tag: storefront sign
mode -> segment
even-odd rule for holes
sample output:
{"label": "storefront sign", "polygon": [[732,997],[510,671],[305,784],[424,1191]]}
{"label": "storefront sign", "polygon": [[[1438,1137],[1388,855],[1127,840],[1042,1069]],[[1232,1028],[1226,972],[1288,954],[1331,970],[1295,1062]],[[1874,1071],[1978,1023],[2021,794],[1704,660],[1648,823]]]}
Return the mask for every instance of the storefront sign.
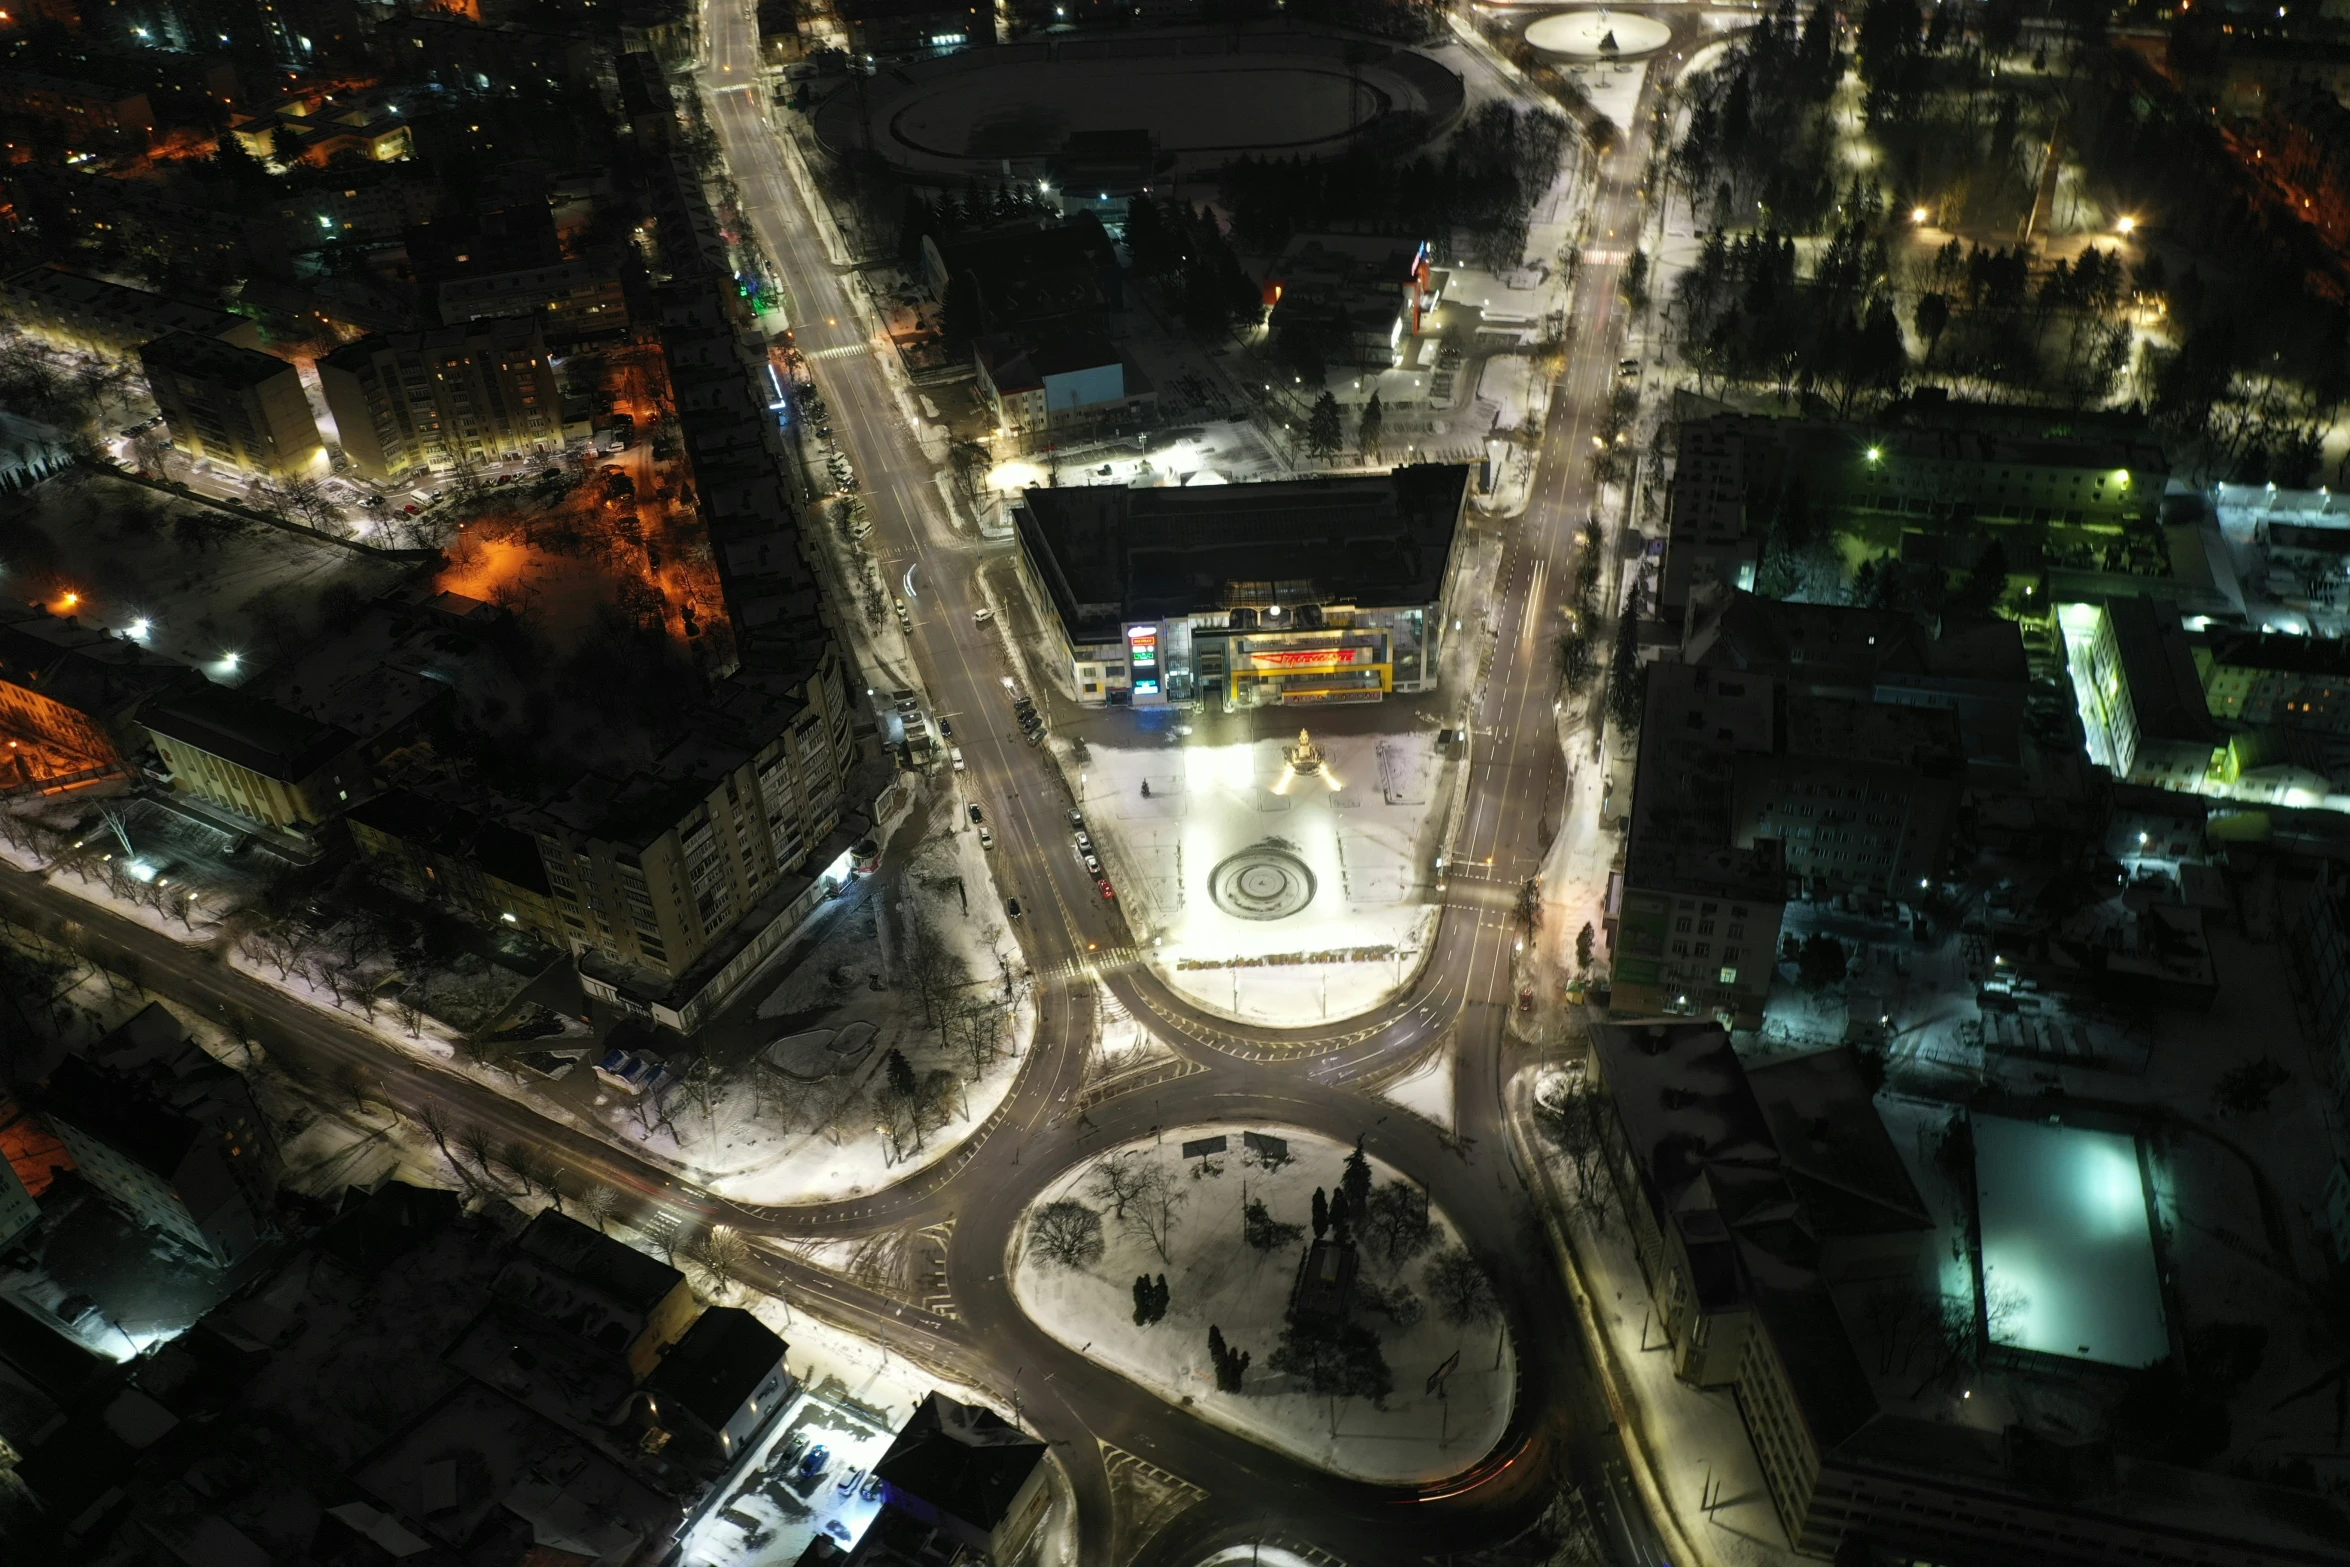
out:
{"label": "storefront sign", "polygon": [[1367,662],[1374,650],[1366,647],[1347,646],[1279,651],[1248,652],[1244,655],[1253,667],[1289,670],[1321,670]]}
{"label": "storefront sign", "polygon": [[1155,625],[1136,625],[1128,628],[1126,635],[1132,678],[1132,688],[1135,696],[1156,696],[1160,689],[1158,662],[1158,631]]}

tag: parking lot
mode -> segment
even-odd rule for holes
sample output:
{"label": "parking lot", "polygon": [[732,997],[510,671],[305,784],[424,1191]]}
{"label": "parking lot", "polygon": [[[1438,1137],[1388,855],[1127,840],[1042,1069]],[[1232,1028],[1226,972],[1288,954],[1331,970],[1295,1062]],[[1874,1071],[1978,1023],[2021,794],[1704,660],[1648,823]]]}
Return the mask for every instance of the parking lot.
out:
{"label": "parking lot", "polygon": [[819,1535],[829,1535],[844,1554],[862,1535],[881,1506],[871,1467],[886,1453],[894,1434],[844,1397],[838,1383],[828,1378],[817,1390],[802,1390],[784,1409],[757,1450],[689,1530],[680,1559],[684,1567],[785,1567],[796,1562]]}

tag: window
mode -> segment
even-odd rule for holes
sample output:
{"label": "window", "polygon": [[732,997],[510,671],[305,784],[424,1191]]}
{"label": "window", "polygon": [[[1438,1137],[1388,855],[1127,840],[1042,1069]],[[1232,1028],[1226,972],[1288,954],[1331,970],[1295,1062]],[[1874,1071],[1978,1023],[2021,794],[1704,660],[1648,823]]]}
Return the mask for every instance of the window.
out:
{"label": "window", "polygon": [[1710,951],[1710,943],[1701,941],[1696,944],[1695,957],[1704,958],[1708,956]]}
{"label": "window", "polygon": [[1690,918],[1684,916],[1676,920],[1675,929],[1677,933],[1684,934],[1689,933],[1692,923]]}
{"label": "window", "polygon": [[1719,971],[1718,982],[1723,985],[1733,985],[1737,983],[1738,971],[1735,967],[1724,966]]}

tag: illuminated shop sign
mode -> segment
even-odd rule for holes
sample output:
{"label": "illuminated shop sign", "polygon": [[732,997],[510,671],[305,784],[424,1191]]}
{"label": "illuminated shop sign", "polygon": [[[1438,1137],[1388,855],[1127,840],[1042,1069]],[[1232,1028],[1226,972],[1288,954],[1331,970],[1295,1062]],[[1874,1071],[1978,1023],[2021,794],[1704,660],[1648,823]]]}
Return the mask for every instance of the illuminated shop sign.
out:
{"label": "illuminated shop sign", "polygon": [[1346,646],[1297,650],[1252,652],[1245,655],[1254,667],[1290,670],[1322,670],[1368,662],[1373,649],[1357,646]]}
{"label": "illuminated shop sign", "polygon": [[1155,695],[1159,692],[1158,664],[1159,660],[1158,631],[1155,625],[1139,625],[1128,628],[1126,635],[1128,646],[1133,691],[1135,695]]}

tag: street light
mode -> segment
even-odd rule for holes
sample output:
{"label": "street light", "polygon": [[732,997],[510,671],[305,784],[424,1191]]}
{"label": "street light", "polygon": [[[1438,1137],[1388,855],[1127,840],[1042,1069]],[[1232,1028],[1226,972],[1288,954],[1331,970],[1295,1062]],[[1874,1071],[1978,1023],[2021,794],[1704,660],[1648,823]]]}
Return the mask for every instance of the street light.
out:
{"label": "street light", "polygon": [[1913,223],[1923,225],[1928,221],[1930,215],[1928,208],[1921,206],[1912,208],[1910,216]]}
{"label": "street light", "polygon": [[2130,235],[2138,224],[2134,216],[2125,215],[2118,219],[2116,225],[2117,232],[2125,236]]}

